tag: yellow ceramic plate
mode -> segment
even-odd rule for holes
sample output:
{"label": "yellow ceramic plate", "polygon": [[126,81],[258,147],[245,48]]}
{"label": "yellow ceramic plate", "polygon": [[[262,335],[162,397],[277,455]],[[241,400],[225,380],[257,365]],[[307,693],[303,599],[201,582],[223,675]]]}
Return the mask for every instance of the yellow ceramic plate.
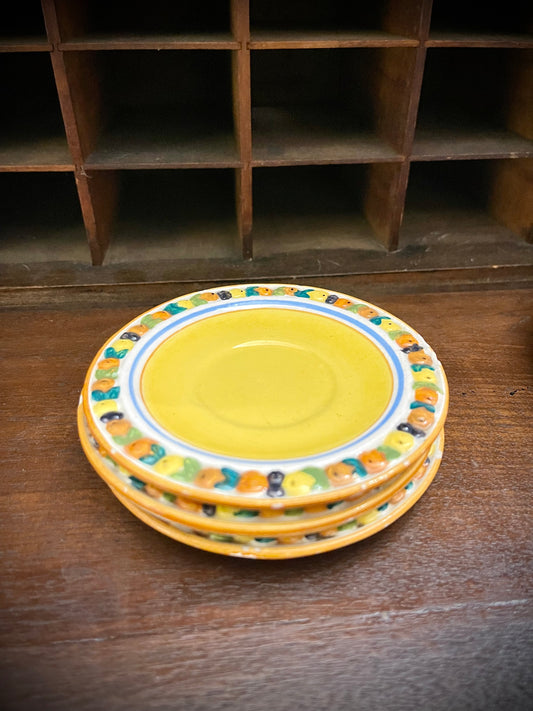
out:
{"label": "yellow ceramic plate", "polygon": [[[312,507],[310,512],[303,508],[284,510],[245,510],[222,505],[214,506],[198,501],[177,499],[172,495],[145,484],[134,477],[104,454],[99,452],[97,443],[91,443],[90,435],[83,423],[83,414],[80,409],[78,415],[80,422],[80,441],[88,459],[101,478],[113,489],[117,491],[147,512],[188,527],[222,534],[265,535],[300,533],[304,534],[320,529],[342,524],[370,509],[385,503],[398,490],[405,486],[428,461],[428,452],[424,453],[421,459],[389,482],[358,497],[334,503],[330,509],[326,506]],[[269,513],[266,521],[263,514]]]}
{"label": "yellow ceramic plate", "polygon": [[256,559],[284,559],[308,556],[344,547],[368,537],[382,530],[394,522],[416,503],[431,483],[440,465],[442,452],[443,433],[436,447],[432,462],[420,478],[415,477],[404,490],[405,496],[391,499],[387,508],[374,515],[363,514],[360,520],[356,520],[344,529],[326,532],[326,538],[314,537],[298,543],[283,542],[268,540],[262,542],[256,539],[251,543],[240,544],[235,542],[227,542],[223,536],[218,537],[213,534],[194,533],[182,531],[174,525],[146,512],[116,490],[111,490],[125,507],[139,519],[156,530],[173,539],[190,546],[211,552],[229,556]]}
{"label": "yellow ceramic plate", "polygon": [[419,334],[389,314],[369,304],[338,293],[307,287],[255,284],[193,293],[155,308],[131,322],[105,344],[89,369],[81,398],[91,433],[116,462],[144,481],[171,492],[213,503],[256,507],[295,506],[334,501],[382,483],[416,462],[442,429],[447,407],[446,377],[436,356]]}

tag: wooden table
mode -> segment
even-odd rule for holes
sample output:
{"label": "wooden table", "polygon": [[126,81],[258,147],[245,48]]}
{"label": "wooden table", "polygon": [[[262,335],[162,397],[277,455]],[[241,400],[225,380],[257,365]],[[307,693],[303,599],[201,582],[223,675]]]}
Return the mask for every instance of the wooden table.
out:
{"label": "wooden table", "polygon": [[2,408],[3,429],[0,540],[2,575],[1,708],[6,709],[125,710],[170,709],[205,710],[401,710],[530,709],[533,691],[532,656],[531,417],[533,413],[532,271],[452,274],[439,279],[431,274],[310,279],[306,282],[357,295],[393,312],[423,334],[435,348],[448,374],[451,391],[444,460],[434,483],[411,511],[376,536],[335,552],[291,561],[270,562],[225,558],[185,547],[147,528],[122,507],[88,465],[77,441],[75,415],[80,387],[92,356],[107,337],[140,311],[199,286],[172,283],[127,287],[7,290],[1,294]]}

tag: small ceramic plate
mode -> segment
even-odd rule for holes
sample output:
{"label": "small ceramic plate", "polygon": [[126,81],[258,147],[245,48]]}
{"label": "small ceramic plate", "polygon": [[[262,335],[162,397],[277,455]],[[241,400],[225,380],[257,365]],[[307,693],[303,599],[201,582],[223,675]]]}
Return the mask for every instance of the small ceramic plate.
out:
{"label": "small ceramic plate", "polygon": [[117,490],[111,489],[115,495],[127,509],[143,522],[166,536],[192,547],[228,556],[258,559],[284,559],[308,556],[344,547],[368,537],[382,530],[394,522],[416,503],[431,483],[440,465],[442,455],[443,435],[432,448],[430,460],[411,480],[407,485],[393,495],[385,505],[369,511],[345,525],[303,537],[291,536],[276,538],[251,538],[244,536],[227,536],[183,529],[178,525],[151,514],[135,504]]}
{"label": "small ceramic plate", "polygon": [[90,432],[112,459],[142,481],[164,490],[209,503],[266,508],[333,502],[381,484],[415,463],[442,429],[448,404],[446,379],[440,363],[424,339],[406,324],[375,306],[336,292],[307,287],[254,284],[195,292],[157,307],[133,320],[104,344],[89,370],[81,397]]}
{"label": "small ceramic plate", "polygon": [[83,414],[80,408],[78,415],[80,421],[79,430],[81,443],[87,457],[95,470],[108,485],[147,512],[188,527],[212,532],[249,535],[251,531],[254,536],[311,532],[319,527],[328,528],[334,525],[341,525],[370,509],[384,504],[398,490],[405,486],[423,466],[427,466],[429,451],[425,452],[420,460],[386,483],[358,496],[330,504],[307,507],[283,509],[243,509],[222,505],[213,505],[176,496],[158,489],[139,480],[105,454],[100,452],[98,444],[92,439],[83,421]]}

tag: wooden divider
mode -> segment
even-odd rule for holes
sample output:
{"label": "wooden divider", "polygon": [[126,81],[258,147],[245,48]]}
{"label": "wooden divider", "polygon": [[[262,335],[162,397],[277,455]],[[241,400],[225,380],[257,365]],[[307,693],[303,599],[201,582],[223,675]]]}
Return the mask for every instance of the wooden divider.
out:
{"label": "wooden divider", "polygon": [[92,57],[79,53],[64,53],[58,47],[64,37],[82,27],[83,4],[65,2],[61,0],[43,0],[43,12],[49,40],[52,44],[51,57],[67,140],[74,163],[76,184],[93,265],[102,265],[110,238],[116,186],[112,176],[94,174],[89,177],[84,168],[84,163],[96,144],[101,122],[101,102],[97,75]]}
{"label": "wooden divider", "polygon": [[240,43],[240,49],[232,51],[232,83],[233,93],[234,127],[241,165],[236,170],[236,202],[237,220],[241,251],[243,259],[251,259],[253,255],[252,232],[252,170],[251,93],[249,34],[249,7],[248,0],[231,0],[231,25],[233,37]]}

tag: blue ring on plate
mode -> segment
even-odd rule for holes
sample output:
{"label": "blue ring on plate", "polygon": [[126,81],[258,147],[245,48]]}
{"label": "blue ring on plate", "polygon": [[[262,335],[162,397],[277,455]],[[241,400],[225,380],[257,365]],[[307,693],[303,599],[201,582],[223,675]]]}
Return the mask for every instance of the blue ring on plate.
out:
{"label": "blue ring on plate", "polygon": [[[158,331],[142,338],[140,345],[132,353],[133,357],[128,378],[128,391],[137,414],[143,422],[163,440],[180,449],[180,455],[199,457],[218,457],[228,464],[271,467],[286,465],[295,465],[319,458],[344,454],[382,428],[395,412],[402,398],[405,384],[405,377],[399,357],[389,341],[373,326],[356,318],[353,313],[324,305],[320,302],[298,301],[283,299],[252,297],[242,301],[223,301],[183,312],[163,322]],[[177,325],[200,320],[199,316],[207,311],[211,314],[229,309],[234,310],[246,310],[257,307],[268,308],[287,307],[291,310],[299,310],[315,312],[357,327],[385,350],[394,367],[393,371],[397,379],[395,383],[396,389],[387,409],[371,428],[362,435],[338,447],[305,457],[276,460],[250,459],[231,457],[207,450],[198,448],[172,435],[158,425],[147,413],[147,409],[137,396],[134,387],[136,371],[142,358],[154,341],[162,338],[170,331],[174,331]]]}

